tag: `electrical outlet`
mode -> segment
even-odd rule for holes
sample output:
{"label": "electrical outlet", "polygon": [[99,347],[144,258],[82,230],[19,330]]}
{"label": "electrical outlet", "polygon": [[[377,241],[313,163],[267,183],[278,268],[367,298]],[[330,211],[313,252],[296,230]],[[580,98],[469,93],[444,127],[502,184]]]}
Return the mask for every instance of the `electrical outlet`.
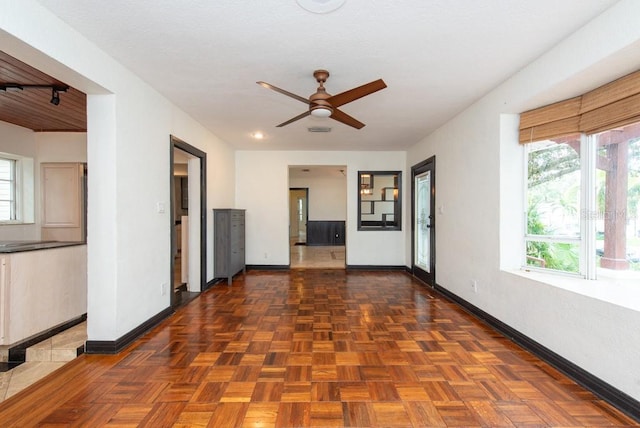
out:
{"label": "electrical outlet", "polygon": [[162,284],[161,282],[161,295],[164,296],[167,294],[167,283],[163,282]]}
{"label": "electrical outlet", "polygon": [[471,279],[471,286],[474,293],[477,293],[478,289],[477,291],[477,280],[473,279],[472,281]]}
{"label": "electrical outlet", "polygon": [[267,259],[268,257],[268,253],[265,252],[264,255],[264,259]]}

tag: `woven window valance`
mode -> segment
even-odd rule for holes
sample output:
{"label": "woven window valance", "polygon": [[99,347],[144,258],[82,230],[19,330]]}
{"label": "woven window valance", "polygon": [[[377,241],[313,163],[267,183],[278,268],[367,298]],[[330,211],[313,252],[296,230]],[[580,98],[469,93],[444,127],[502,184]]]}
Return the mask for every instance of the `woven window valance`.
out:
{"label": "woven window valance", "polygon": [[640,70],[579,96],[525,112],[520,115],[520,123],[519,142],[523,144],[577,133],[595,133],[632,123],[640,120]]}

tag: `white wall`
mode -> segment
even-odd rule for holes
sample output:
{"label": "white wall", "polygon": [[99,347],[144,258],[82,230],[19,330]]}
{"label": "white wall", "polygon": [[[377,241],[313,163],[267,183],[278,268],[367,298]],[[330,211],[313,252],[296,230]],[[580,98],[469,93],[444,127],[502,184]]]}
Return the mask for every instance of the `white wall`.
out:
{"label": "white wall", "polygon": [[310,221],[346,220],[347,192],[347,183],[346,176],[336,177],[328,176],[326,177],[302,178],[290,179],[289,186],[293,188],[308,188],[308,202],[309,206],[308,217]]}
{"label": "white wall", "polygon": [[22,156],[35,158],[37,154],[37,150],[35,140],[35,134],[32,130],[8,123],[0,121],[0,152],[15,154]]}
{"label": "white wall", "polygon": [[34,133],[37,150],[38,162],[76,162],[87,163],[87,135],[83,132],[38,132]]}
{"label": "white wall", "polygon": [[[357,170],[405,170],[405,152],[324,152],[302,151],[289,152],[275,151],[238,151],[236,155],[236,207],[246,209],[246,263],[252,265],[289,265],[289,238],[288,223],[289,219],[288,172],[289,165],[346,165],[346,265],[383,265],[392,266],[405,265],[405,237],[402,231],[357,231]],[[408,227],[406,210],[403,214],[403,231]]]}
{"label": "white wall", "polygon": [[[519,268],[521,259],[523,166],[522,149],[517,142],[517,114],[527,109],[577,95],[640,68],[640,29],[637,18],[640,14],[640,2],[624,0],[544,55],[408,151],[407,168],[431,156],[436,155],[436,205],[443,208],[443,214],[437,213],[436,282],[442,286],[636,399],[640,399],[640,312],[514,274],[509,270]],[[478,279],[478,292],[474,293],[470,285],[472,279]],[[633,299],[640,300],[640,287],[637,287]],[[411,242],[407,233],[407,246]]]}
{"label": "white wall", "polygon": [[[211,155],[207,158],[208,206],[232,205],[234,200],[234,172],[233,151],[224,143],[91,43],[33,0],[3,3],[3,12],[0,16],[0,41],[5,52],[86,93],[88,118],[87,151],[89,173],[88,224],[88,340],[116,340],[169,306],[170,295],[161,293],[163,284],[171,284],[170,260],[170,186],[169,167],[171,134]],[[212,249],[211,214],[208,214],[208,251]],[[158,212],[158,203],[166,205],[164,212]],[[212,269],[209,261],[207,276],[211,279]]]}

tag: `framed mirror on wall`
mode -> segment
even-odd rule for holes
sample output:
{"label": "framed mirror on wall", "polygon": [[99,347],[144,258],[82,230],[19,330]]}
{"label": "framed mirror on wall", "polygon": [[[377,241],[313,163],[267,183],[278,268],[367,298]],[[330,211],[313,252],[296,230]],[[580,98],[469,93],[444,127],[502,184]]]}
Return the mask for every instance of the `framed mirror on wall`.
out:
{"label": "framed mirror on wall", "polygon": [[358,230],[362,231],[373,230],[401,230],[401,171],[358,171]]}

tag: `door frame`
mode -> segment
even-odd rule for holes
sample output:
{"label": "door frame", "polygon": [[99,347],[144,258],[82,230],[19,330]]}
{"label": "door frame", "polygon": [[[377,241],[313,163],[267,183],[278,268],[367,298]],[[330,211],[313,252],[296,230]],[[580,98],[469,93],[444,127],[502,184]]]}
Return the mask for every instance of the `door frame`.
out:
{"label": "door frame", "polygon": [[[200,162],[200,215],[200,292],[204,291],[207,285],[206,272],[207,263],[206,244],[207,231],[206,228],[207,211],[206,172],[206,153],[174,136],[170,134],[170,166],[169,170],[170,186],[170,219],[171,247],[170,280],[169,284],[173,284],[173,276],[175,268],[175,264],[174,249],[176,245],[175,220],[175,212],[174,167],[174,150],[179,149],[199,158]],[[173,287],[168,287],[171,290],[170,299],[171,308],[177,306],[182,302],[177,297],[177,293],[173,292]]]}
{"label": "door frame", "polygon": [[[435,155],[411,167],[411,264],[411,271],[413,275],[430,286],[435,288],[436,282],[436,207],[435,201],[436,197],[436,160]],[[431,186],[430,197],[430,227],[431,231],[430,235],[429,244],[430,272],[426,272],[415,265],[415,250],[416,244],[415,239],[416,235],[415,226],[415,177],[429,170],[431,174],[430,182]]]}

